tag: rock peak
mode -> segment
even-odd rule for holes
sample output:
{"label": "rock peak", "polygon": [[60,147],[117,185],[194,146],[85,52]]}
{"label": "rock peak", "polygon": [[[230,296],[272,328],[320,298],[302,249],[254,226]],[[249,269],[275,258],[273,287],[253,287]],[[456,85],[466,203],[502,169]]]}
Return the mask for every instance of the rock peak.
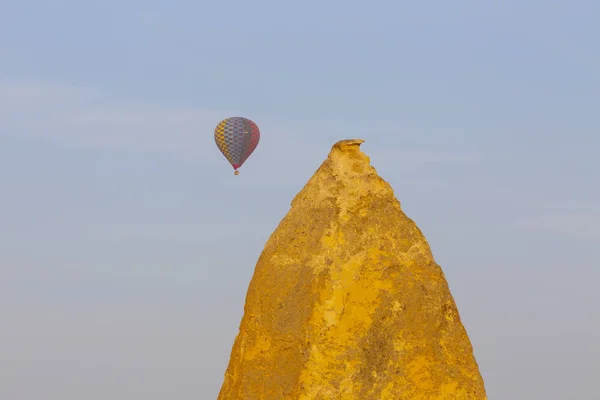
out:
{"label": "rock peak", "polygon": [[472,347],[441,268],[436,264],[426,239],[413,221],[403,213],[390,185],[380,177],[360,148],[363,139],[351,139],[334,143],[327,158],[292,201],[291,208],[269,239],[257,263],[248,291],[239,333],[234,344],[219,400],[293,400],[444,399],[481,400],[487,399]]}
{"label": "rock peak", "polygon": [[349,151],[355,151],[359,150],[360,145],[366,141],[362,139],[345,139],[347,140],[343,140],[339,141],[332,146],[332,151],[334,150]]}
{"label": "rock peak", "polygon": [[[357,173],[374,172],[370,165],[370,159],[360,150],[360,145],[366,141],[359,139],[349,139],[340,141],[334,144],[328,156],[328,160],[338,164],[336,170],[345,170],[346,173],[356,174]],[[318,173],[323,171],[317,171]]]}
{"label": "rock peak", "polygon": [[[334,200],[343,215],[358,202],[370,193],[380,195],[387,192],[389,200],[396,203],[399,208],[400,204],[394,197],[393,190],[389,184],[379,177],[376,170],[370,163],[370,158],[360,150],[360,145],[366,141],[360,139],[350,139],[339,141],[333,145],[326,159],[309,180],[305,186],[295,197],[292,202],[292,207],[300,207],[309,208],[324,201]],[[303,201],[303,205],[298,204]]]}

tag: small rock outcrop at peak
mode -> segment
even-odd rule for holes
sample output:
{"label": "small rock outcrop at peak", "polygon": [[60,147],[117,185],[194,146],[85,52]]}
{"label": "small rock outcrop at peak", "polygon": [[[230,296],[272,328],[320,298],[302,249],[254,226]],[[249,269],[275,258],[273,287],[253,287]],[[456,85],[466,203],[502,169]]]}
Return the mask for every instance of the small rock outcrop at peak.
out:
{"label": "small rock outcrop at peak", "polygon": [[442,399],[487,400],[483,381],[473,354],[473,350],[442,270],[435,261],[427,241],[414,222],[405,215],[390,185],[380,177],[360,148],[363,140],[356,139],[337,142],[325,161],[293,200],[291,208],[269,239],[258,261],[247,294],[244,313],[218,400],[363,400]]}

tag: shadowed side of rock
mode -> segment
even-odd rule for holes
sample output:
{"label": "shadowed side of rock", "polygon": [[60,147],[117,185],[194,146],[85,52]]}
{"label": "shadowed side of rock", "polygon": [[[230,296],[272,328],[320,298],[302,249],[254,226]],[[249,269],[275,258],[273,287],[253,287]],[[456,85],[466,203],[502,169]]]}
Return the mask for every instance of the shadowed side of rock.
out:
{"label": "shadowed side of rock", "polygon": [[484,385],[467,335],[441,268],[435,262],[428,244],[418,227],[403,213],[390,185],[380,177],[360,148],[362,140],[348,140],[335,143],[328,157],[294,199],[290,210],[270,237],[258,261],[248,290],[244,313],[219,396],[219,400],[290,399],[465,399],[486,399]]}

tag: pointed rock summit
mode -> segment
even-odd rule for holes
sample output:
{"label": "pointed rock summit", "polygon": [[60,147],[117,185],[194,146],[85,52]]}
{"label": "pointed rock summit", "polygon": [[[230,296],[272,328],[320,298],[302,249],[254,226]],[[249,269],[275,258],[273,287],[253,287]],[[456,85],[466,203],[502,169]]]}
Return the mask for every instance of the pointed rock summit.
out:
{"label": "pointed rock summit", "polygon": [[269,239],[259,259],[248,290],[244,313],[218,400],[316,400],[487,399],[483,381],[473,354],[473,350],[441,268],[435,262],[426,239],[413,221],[403,213],[390,185],[379,176],[360,147],[362,139],[340,141],[333,146],[328,157],[293,200],[290,210]]}

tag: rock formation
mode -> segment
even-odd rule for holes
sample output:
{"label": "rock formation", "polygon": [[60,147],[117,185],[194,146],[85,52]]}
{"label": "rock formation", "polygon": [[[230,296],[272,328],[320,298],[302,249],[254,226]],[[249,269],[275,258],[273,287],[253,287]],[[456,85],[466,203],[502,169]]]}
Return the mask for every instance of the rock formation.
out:
{"label": "rock formation", "polygon": [[248,290],[244,313],[218,400],[295,400],[444,399],[476,400],[487,399],[484,386],[472,348],[441,268],[435,262],[428,243],[414,222],[405,215],[389,184],[379,177],[360,147],[363,140],[345,140],[335,144],[326,160],[293,200],[290,210],[269,239],[259,259]]}

